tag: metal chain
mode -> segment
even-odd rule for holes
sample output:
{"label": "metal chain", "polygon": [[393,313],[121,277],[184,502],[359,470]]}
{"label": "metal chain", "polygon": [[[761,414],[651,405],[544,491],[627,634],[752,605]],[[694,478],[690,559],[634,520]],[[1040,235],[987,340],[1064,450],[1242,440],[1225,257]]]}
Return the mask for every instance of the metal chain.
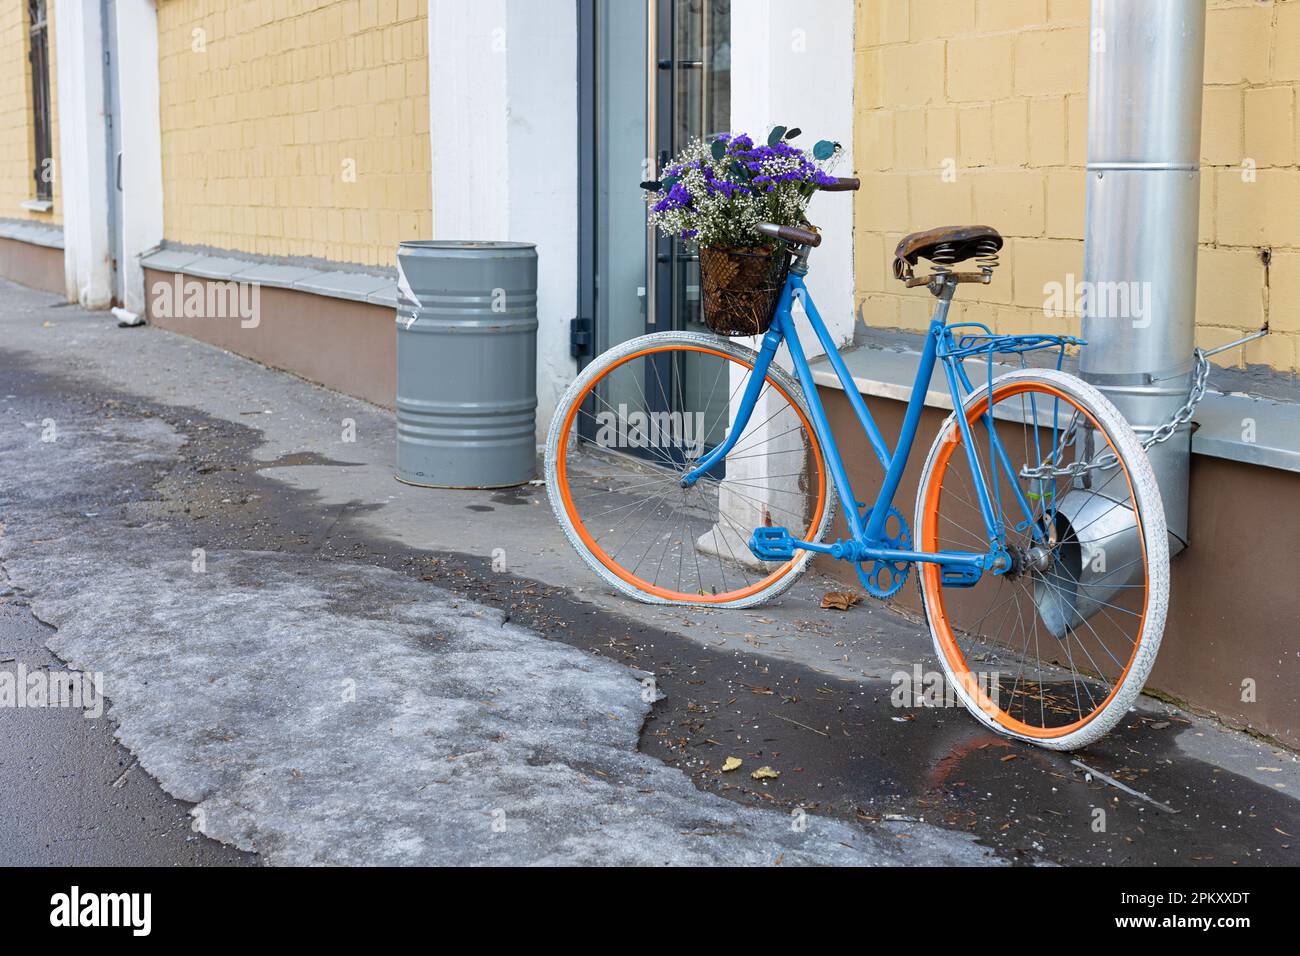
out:
{"label": "metal chain", "polygon": [[[1026,479],[1046,479],[1060,477],[1078,477],[1091,470],[1110,470],[1119,463],[1115,452],[1107,451],[1089,460],[1077,461],[1065,466],[1057,464],[1067,448],[1073,445],[1077,437],[1078,420],[1076,416],[1059,447],[1059,451],[1051,460],[1035,468],[1023,467],[1019,476]],[[1210,369],[1210,363],[1204,350],[1197,347],[1194,351],[1195,365],[1193,381],[1186,400],[1170,419],[1154,429],[1149,437],[1140,442],[1144,451],[1159,443],[1169,440],[1181,426],[1189,422],[1197,406],[1204,396],[1207,386]]]}

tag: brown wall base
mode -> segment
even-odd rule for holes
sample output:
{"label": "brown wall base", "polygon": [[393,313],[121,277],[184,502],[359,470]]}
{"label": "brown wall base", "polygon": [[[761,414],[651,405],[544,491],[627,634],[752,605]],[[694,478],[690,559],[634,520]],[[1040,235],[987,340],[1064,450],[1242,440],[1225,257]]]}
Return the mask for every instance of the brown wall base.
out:
{"label": "brown wall base", "polygon": [[63,295],[66,291],[63,250],[8,238],[0,238],[0,276],[29,287]]}
{"label": "brown wall base", "polygon": [[[1191,545],[1173,560],[1169,619],[1148,688],[1216,716],[1231,725],[1269,735],[1292,747],[1300,747],[1300,661],[1297,640],[1300,624],[1300,474],[1193,455],[1190,494]],[[865,439],[851,441],[862,431],[843,393],[836,389],[819,390],[859,501],[872,501],[881,484],[882,472]],[[947,413],[927,407],[895,505],[911,526],[920,472],[931,441]],[[900,402],[869,397],[866,401],[888,442],[900,432],[905,405]],[[818,569],[853,586],[859,584],[853,568],[846,563],[819,556]],[[893,602],[912,613],[921,614],[921,605],[914,572]],[[842,517],[837,517],[829,539],[847,535]],[[1243,681],[1254,683],[1254,702],[1243,702]],[[928,637],[919,652],[933,654]]]}
{"label": "brown wall base", "polygon": [[[182,309],[156,307],[161,292],[155,287],[160,282],[174,288],[175,274],[145,269],[145,282],[149,321],[156,326],[178,332],[390,409],[394,406],[396,382],[396,340],[394,312],[391,308],[286,289],[261,287],[255,326],[244,328],[239,317],[205,318],[177,316]],[[208,284],[212,281],[185,276],[184,282]]]}

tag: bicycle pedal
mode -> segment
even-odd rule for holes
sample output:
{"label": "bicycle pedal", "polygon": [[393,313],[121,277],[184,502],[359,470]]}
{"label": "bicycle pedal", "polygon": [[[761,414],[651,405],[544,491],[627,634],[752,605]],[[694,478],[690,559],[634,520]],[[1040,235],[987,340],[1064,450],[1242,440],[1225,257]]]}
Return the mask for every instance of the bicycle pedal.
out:
{"label": "bicycle pedal", "polygon": [[755,528],[748,543],[749,548],[756,558],[765,561],[783,561],[793,558],[795,549],[793,540],[786,528],[777,526],[764,526]]}
{"label": "bicycle pedal", "polygon": [[943,567],[941,571],[941,585],[948,587],[969,588],[978,584],[982,576],[982,569],[974,567]]}

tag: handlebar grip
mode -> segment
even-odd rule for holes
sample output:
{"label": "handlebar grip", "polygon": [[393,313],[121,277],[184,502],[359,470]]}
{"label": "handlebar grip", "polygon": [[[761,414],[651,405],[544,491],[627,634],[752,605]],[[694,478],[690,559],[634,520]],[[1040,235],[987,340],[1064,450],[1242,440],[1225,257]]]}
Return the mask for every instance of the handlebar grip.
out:
{"label": "handlebar grip", "polygon": [[776,238],[792,243],[806,245],[814,248],[820,245],[821,235],[813,231],[791,226],[783,226],[770,223],[762,223],[755,228],[761,234]]}
{"label": "handlebar grip", "polygon": [[828,192],[855,191],[859,189],[861,184],[859,179],[855,177],[837,177],[834,183],[821,186],[820,190]]}

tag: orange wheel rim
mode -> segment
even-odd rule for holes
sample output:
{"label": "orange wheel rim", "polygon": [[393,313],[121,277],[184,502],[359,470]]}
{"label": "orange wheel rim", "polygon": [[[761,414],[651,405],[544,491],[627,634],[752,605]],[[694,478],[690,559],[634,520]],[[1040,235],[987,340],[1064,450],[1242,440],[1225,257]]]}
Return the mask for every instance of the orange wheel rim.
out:
{"label": "orange wheel rim", "polygon": [[[1015,382],[994,390],[993,402],[1029,391],[1041,391],[1060,399],[1086,417],[1098,434],[1105,436],[1108,447],[1120,462],[1129,491],[1138,528],[1144,578],[1143,606],[1132,651],[1108,696],[1080,720],[1061,726],[1039,727],[1023,722],[1000,708],[990,699],[971,670],[959,645],[942,598],[941,571],[937,564],[926,563],[921,566],[921,579],[928,611],[942,650],[957,681],[972,701],[987,715],[1010,732],[1037,739],[1055,739],[1081,729],[1103,712],[1119,691],[1132,668],[1141,644],[1141,635],[1144,630],[1149,592],[1146,581],[1146,544],[1130,475],[1117,450],[1094,416],[1058,388],[1043,382]],[[923,526],[920,530],[921,550],[932,551],[939,549],[938,511],[944,476],[955,449],[963,443],[959,430],[955,440],[941,443],[930,482],[925,489]],[[991,401],[986,391],[967,413],[967,423],[974,425]]]}
{"label": "orange wheel rim", "polygon": [[[745,599],[766,589],[789,573],[801,559],[798,555],[748,587],[721,594],[694,594],[665,588],[635,576],[616,561],[599,545],[581,520],[572,497],[567,471],[567,453],[576,415],[596,385],[614,371],[632,360],[656,353],[689,351],[716,356],[727,361],[752,369],[750,365],[724,352],[702,346],[679,345],[651,347],[628,355],[608,367],[585,388],[572,404],[563,423],[560,445],[556,455],[557,483],[563,505],[571,525],[589,551],[606,569],[637,589],[665,600],[703,604],[721,604]],[[812,518],[803,538],[810,538],[820,524],[826,504],[826,483],[822,452],[815,433],[803,411],[779,383],[770,377],[765,381],[786,399],[808,434],[816,463],[817,477],[817,499]]]}

